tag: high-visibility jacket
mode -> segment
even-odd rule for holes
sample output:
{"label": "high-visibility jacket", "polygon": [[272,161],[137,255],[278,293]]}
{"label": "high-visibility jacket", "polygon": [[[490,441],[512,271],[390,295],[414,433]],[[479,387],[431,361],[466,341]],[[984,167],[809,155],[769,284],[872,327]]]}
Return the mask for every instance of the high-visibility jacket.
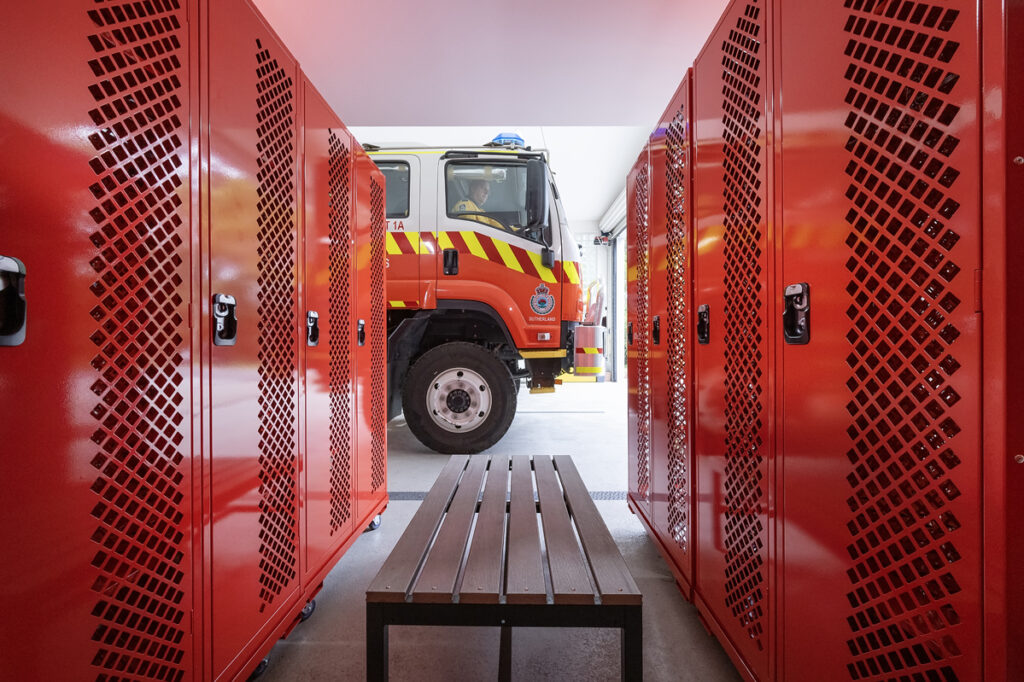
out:
{"label": "high-visibility jacket", "polygon": [[505,229],[500,222],[486,216],[477,214],[482,212],[480,208],[471,199],[467,199],[457,202],[453,209],[453,214],[470,213],[474,215],[461,216],[462,219],[473,220],[498,229]]}

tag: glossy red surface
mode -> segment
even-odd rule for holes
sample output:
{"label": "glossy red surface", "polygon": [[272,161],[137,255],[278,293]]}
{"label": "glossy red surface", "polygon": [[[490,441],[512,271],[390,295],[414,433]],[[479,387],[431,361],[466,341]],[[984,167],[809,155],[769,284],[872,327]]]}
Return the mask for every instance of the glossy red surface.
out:
{"label": "glossy red surface", "polygon": [[[1012,222],[1024,174],[1015,170],[1021,136],[1014,125],[1024,101],[1010,73],[1019,3],[986,5],[983,16],[972,3],[852,2],[771,6],[751,0],[732,3],[694,67],[693,126],[695,137],[694,197],[696,254],[692,305],[711,305],[711,343],[686,345],[695,362],[695,441],[696,605],[747,679],[1017,679],[1022,661],[1012,644],[1024,630],[1014,568],[1019,562],[1011,524],[1020,511],[1024,467],[1013,463],[1017,438],[1014,340],[1020,327],[1013,264],[1022,251]],[[661,365],[656,349],[652,361],[654,515],[640,514],[684,583],[685,561],[671,552],[671,536],[660,520],[671,470],[662,433]],[[786,285],[810,285],[810,343],[796,346],[783,342]],[[651,213],[650,318],[661,314],[659,292],[672,283],[672,270],[659,267],[661,216]],[[659,147],[666,115],[652,140],[651,166],[656,207],[660,177],[671,165]],[[639,422],[631,413],[630,444],[639,438]],[[631,394],[631,411],[644,400]]]}
{"label": "glossy red surface", "polygon": [[[650,287],[652,326],[651,364],[651,410],[652,414],[651,463],[653,520],[682,579],[680,587],[690,597],[693,583],[693,516],[691,512],[695,465],[692,458],[693,382],[691,341],[692,335],[692,291],[693,235],[690,204],[692,200],[691,183],[692,143],[689,116],[691,104],[690,77],[685,77],[651,137],[650,150],[651,198],[649,211],[651,227]],[[653,320],[658,322],[656,335]]]}
{"label": "glossy red surface", "polygon": [[[784,468],[784,617],[782,678],[818,671],[828,677],[890,673],[907,670],[961,680],[982,679],[981,422],[980,314],[976,307],[975,273],[980,266],[980,106],[978,28],[964,2],[959,19],[943,14],[937,24],[842,7],[819,6],[784,18],[777,38],[785,46],[777,66],[784,99],[781,115],[781,249],[785,258],[775,306],[781,311],[781,286],[804,281],[811,285],[811,344],[784,346],[781,358]],[[870,29],[871,20],[936,41],[937,57],[898,50]],[[918,79],[878,67],[868,51],[888,49],[942,74],[943,79]],[[830,78],[805,79],[807,61],[848,40],[851,56],[832,65]],[[930,114],[905,103],[906,88],[924,93]],[[900,86],[880,93],[870,84],[876,75]],[[919,125],[926,125],[925,139],[913,139]]]}
{"label": "glossy red surface", "polygon": [[357,484],[357,513],[360,518],[386,500],[386,382],[385,255],[384,176],[360,147],[356,147],[354,154],[356,177],[355,231],[356,303],[357,324],[363,323],[365,331],[365,341],[356,347],[357,461],[355,473]]}
{"label": "glossy red surface", "polygon": [[[187,88],[172,80],[186,77],[184,68],[171,67],[145,84],[166,88],[160,97],[140,97],[141,84],[113,80],[131,69],[101,60],[120,51],[98,36],[139,25],[144,19],[88,14],[94,4],[68,3],[58,12],[51,4],[27,6],[7,17],[0,28],[0,74],[5,90],[0,106],[0,254],[20,259],[26,266],[27,335],[22,346],[0,347],[0,437],[3,449],[1,509],[5,614],[0,619],[2,676],[12,679],[62,679],[113,674],[119,666],[172,679],[192,675],[195,645],[190,633],[192,537],[190,387],[189,383],[188,274],[191,258],[188,236],[189,178],[188,120],[191,101]],[[153,12],[165,21],[161,38],[175,41],[165,56],[183,59],[191,40],[182,9]],[[163,174],[126,178],[117,171],[129,166]],[[134,124],[142,140],[133,143],[124,126]],[[132,47],[152,45],[157,38],[139,36]],[[127,100],[135,104],[134,111],[118,110]],[[137,68],[146,69],[156,60],[142,59]]]}
{"label": "glossy red surface", "polygon": [[627,325],[631,331],[632,339],[627,336],[628,414],[628,482],[630,502],[640,509],[642,515],[650,518],[652,497],[650,467],[651,395],[649,362],[650,344],[649,288],[650,280],[648,272],[650,254],[648,220],[650,180],[649,146],[645,146],[627,177],[627,302]]}
{"label": "glossy red surface", "polygon": [[[373,343],[363,366],[354,357],[355,254],[351,228],[356,183],[381,179],[373,164],[352,167],[353,140],[251,5],[242,0],[190,4],[166,0],[152,3],[68,3],[59,10],[26,8],[1,28],[5,97],[0,106],[0,255],[21,259],[27,267],[28,334],[23,345],[0,347],[0,439],[17,457],[4,458],[4,543],[26,563],[5,562],[2,668],[13,679],[237,679],[246,677],[320,588],[325,575],[387,501],[383,389],[384,337],[382,231],[361,232],[379,287],[365,286]],[[213,345],[210,298],[219,293],[235,296],[239,340],[233,345]],[[320,345],[306,346],[306,315],[308,309],[320,311]],[[356,379],[373,388],[357,406]],[[374,472],[363,494],[355,470]],[[358,460],[355,442],[370,442],[365,463]]]}

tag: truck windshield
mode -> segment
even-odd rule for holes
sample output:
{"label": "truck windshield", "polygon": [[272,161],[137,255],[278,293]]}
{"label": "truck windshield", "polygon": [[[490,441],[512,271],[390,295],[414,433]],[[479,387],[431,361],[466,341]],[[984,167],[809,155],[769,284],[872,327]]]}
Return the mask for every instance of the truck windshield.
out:
{"label": "truck windshield", "polygon": [[386,219],[409,218],[410,193],[410,168],[407,162],[379,161],[375,163],[385,176],[386,190]]}
{"label": "truck windshield", "polygon": [[447,215],[451,218],[473,221],[536,241],[540,241],[540,230],[527,230],[527,167],[524,162],[486,161],[455,161],[448,163],[445,174]]}

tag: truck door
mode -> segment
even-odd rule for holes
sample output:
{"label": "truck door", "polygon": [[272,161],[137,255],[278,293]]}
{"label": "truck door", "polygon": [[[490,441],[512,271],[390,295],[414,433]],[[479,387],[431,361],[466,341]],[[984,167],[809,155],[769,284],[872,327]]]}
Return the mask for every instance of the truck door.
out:
{"label": "truck door", "polygon": [[548,348],[560,342],[560,289],[557,262],[555,270],[541,265],[546,234],[557,240],[557,229],[527,228],[527,162],[516,158],[439,159],[437,194],[438,248],[440,252],[437,287],[437,298],[486,304],[502,315],[517,346],[521,348]]}
{"label": "truck door", "polygon": [[387,290],[386,297],[388,310],[395,309],[433,307],[433,293],[436,282],[436,249],[430,224],[425,225],[421,218],[426,208],[421,202],[421,170],[419,157],[409,154],[382,159],[376,157],[375,162],[384,175],[386,183],[386,211],[387,227],[386,244]]}

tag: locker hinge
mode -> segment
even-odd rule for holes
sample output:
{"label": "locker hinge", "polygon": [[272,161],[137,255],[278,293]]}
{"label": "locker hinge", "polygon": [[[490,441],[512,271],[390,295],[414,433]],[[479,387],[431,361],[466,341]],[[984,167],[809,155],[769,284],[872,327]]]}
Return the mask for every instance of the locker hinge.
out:
{"label": "locker hinge", "polygon": [[192,329],[193,325],[193,321],[192,317],[193,313],[192,303],[188,303],[187,313],[188,329]]}
{"label": "locker hinge", "polygon": [[983,309],[983,276],[982,278],[983,270],[981,269],[975,269],[975,313],[981,313]]}
{"label": "locker hinge", "polygon": [[194,610],[190,610],[189,615],[189,635],[193,634],[194,622]]}

